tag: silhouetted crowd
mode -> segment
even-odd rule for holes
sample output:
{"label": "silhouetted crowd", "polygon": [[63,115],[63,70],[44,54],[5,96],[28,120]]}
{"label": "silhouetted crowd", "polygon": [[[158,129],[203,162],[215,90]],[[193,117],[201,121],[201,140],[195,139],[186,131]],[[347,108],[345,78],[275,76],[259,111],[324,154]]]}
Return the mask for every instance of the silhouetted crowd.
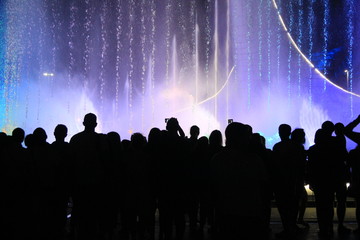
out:
{"label": "silhouetted crowd", "polygon": [[[267,149],[264,136],[253,132],[251,126],[236,122],[230,123],[225,130],[225,148],[222,133],[216,129],[208,137],[199,137],[200,130],[196,125],[190,128],[190,137],[186,137],[176,118],[168,119],[165,130],[152,128],[147,138],[140,133],[133,133],[130,140],[122,140],[116,131],[105,134],[96,133],[97,119],[93,113],[85,114],[83,124],[86,129],[72,137],[69,143],[65,141],[67,134],[67,126],[59,124],[54,131],[55,141],[49,145],[45,130],[37,127],[32,134],[25,135],[23,128],[14,129],[11,136],[0,133],[0,190],[0,240],[22,239],[57,240],[63,239],[86,240],[111,240],[116,235],[118,239],[155,239],[155,216],[159,216],[159,240],[183,239],[186,229],[194,238],[201,239],[206,229],[213,239],[269,239],[272,201],[276,202],[284,230],[275,236],[281,239],[293,239],[309,226],[303,219],[307,203],[307,192],[304,186],[308,184],[314,193],[320,238],[329,239],[333,234],[334,202],[336,197],[337,204],[338,234],[350,234],[350,230],[344,224],[347,197],[352,196],[360,206],[360,146],[348,152],[346,148],[346,137],[360,145],[360,134],[353,129],[360,123],[360,116],[346,126],[326,121],[316,133],[314,145],[305,151],[305,133],[303,129],[292,130],[288,124],[281,124],[278,129],[281,141],[274,145],[273,150]],[[357,222],[360,227],[360,207],[356,210]]]}

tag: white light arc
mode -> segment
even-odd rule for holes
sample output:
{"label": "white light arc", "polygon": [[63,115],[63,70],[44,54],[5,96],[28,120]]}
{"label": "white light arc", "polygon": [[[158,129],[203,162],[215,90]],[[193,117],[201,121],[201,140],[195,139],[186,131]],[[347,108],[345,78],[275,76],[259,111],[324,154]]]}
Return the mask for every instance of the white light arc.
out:
{"label": "white light arc", "polygon": [[227,79],[223,85],[214,95],[207,98],[197,103],[192,106],[181,109],[175,112],[175,114],[178,113],[183,112],[187,110],[189,110],[196,106],[198,106],[207,102],[217,97],[224,89],[227,85],[233,72],[235,68],[235,66],[234,65],[228,75]]}
{"label": "white light arc", "polygon": [[280,11],[276,2],[276,0],[272,0],[273,3],[278,15],[279,19],[280,22],[290,41],[293,46],[301,56],[314,71],[323,79],[335,87],[344,92],[360,98],[360,95],[353,92],[347,90],[334,83],[328,78],[317,68],[315,66],[311,61],[301,50],[291,35],[280,13]]}

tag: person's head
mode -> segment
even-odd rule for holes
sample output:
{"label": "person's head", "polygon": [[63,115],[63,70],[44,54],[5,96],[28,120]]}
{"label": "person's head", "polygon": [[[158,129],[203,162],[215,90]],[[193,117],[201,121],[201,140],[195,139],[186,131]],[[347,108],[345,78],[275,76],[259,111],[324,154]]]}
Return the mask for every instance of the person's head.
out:
{"label": "person's head", "polygon": [[37,144],[41,144],[46,143],[47,137],[46,131],[42,128],[38,127],[40,128],[36,128],[33,132],[33,135],[35,143]]}
{"label": "person's head", "polygon": [[199,138],[197,142],[197,148],[200,149],[207,149],[207,148],[209,145],[209,141],[207,137],[203,136]]}
{"label": "person's head", "polygon": [[245,124],[245,126],[250,135],[253,134],[253,129],[251,125]]}
{"label": "person's head", "polygon": [[113,144],[121,144],[121,138],[119,134],[117,132],[113,131],[108,133],[107,132],[107,137],[109,142]]}
{"label": "person's head", "polygon": [[12,139],[15,143],[20,144],[24,141],[25,133],[25,131],[21,128],[15,128],[12,132]]}
{"label": "person's head", "polygon": [[177,132],[179,128],[179,124],[177,119],[175,118],[171,118],[167,121],[166,126],[166,130],[170,133],[177,133]]}
{"label": "person's head", "polygon": [[322,124],[321,128],[322,130],[323,128],[324,132],[327,136],[331,136],[335,128],[334,125],[334,123],[330,121],[326,121]]}
{"label": "person's head", "polygon": [[120,150],[122,149],[121,138],[119,134],[117,132],[113,131],[108,133],[107,133],[106,137],[109,144],[109,147],[112,149],[116,149]]}
{"label": "person's head", "polygon": [[131,141],[127,139],[123,139],[121,142],[121,144],[123,148],[123,150],[128,151],[130,150],[131,145]]}
{"label": "person's head", "polygon": [[7,140],[7,134],[3,132],[0,132],[0,145],[1,143],[0,147],[6,144]]}
{"label": "person's head", "polygon": [[321,145],[326,142],[327,136],[327,134],[325,130],[321,128],[316,131],[314,141],[316,145]]}
{"label": "person's head", "polygon": [[339,122],[340,123],[336,123],[334,126],[334,129],[335,133],[337,136],[342,135],[344,135],[345,128],[344,124],[343,124]]}
{"label": "person's head", "polygon": [[148,135],[148,142],[152,144],[158,144],[161,140],[161,136],[162,134],[160,129],[155,127],[151,129]]}
{"label": "person's head", "polygon": [[229,147],[234,148],[232,147],[239,148],[245,148],[248,146],[250,139],[251,134],[250,133],[245,125],[241,123],[237,122],[234,122],[229,124],[226,128],[225,132],[226,142],[226,146]]}
{"label": "person's head", "polygon": [[295,129],[291,134],[291,140],[296,143],[300,144],[304,144],[306,140],[305,138],[305,134],[304,129],[298,128],[299,129]]}
{"label": "person's head", "polygon": [[194,139],[198,139],[199,133],[200,135],[200,130],[198,126],[194,125],[190,128],[190,138]]}
{"label": "person's head", "polygon": [[265,146],[262,138],[261,138],[262,136],[258,133],[253,133],[251,136],[251,142],[254,146],[258,147],[265,148]]}
{"label": "person's head", "polygon": [[213,130],[210,135],[209,138],[209,144],[213,146],[222,146],[223,144],[223,140],[222,133],[218,130]]}
{"label": "person's head", "polygon": [[35,144],[35,138],[33,134],[30,134],[26,135],[26,136],[24,141],[25,145],[28,149],[33,147]]}
{"label": "person's head", "polygon": [[278,129],[278,131],[281,141],[288,140],[289,140],[291,133],[291,126],[287,124],[281,124]]}
{"label": "person's head", "polygon": [[68,130],[66,126],[62,124],[58,124],[55,128],[54,130],[54,134],[56,141],[64,141],[67,135]]}
{"label": "person's head", "polygon": [[265,137],[261,135],[260,137],[261,139],[262,144],[264,147],[265,149],[266,147],[266,138]]}
{"label": "person's head", "polygon": [[131,140],[131,146],[135,149],[139,149],[143,148],[146,144],[146,138],[140,133],[134,133],[133,135],[132,133]]}
{"label": "person's head", "polygon": [[96,115],[92,113],[89,113],[85,115],[84,118],[83,124],[85,128],[85,130],[94,131],[97,125],[97,119]]}

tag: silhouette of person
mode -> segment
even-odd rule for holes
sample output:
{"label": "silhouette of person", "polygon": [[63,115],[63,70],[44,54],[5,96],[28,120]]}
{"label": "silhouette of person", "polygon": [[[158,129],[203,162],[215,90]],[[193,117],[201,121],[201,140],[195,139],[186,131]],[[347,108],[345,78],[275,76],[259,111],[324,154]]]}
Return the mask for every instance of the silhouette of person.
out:
{"label": "silhouette of person", "polygon": [[[4,152],[7,147],[8,143],[8,137],[6,133],[2,132],[0,132],[0,182],[0,187],[5,190],[5,182],[6,176],[5,178],[6,170],[6,153]],[[7,228],[6,223],[8,222],[6,218],[6,214],[2,214],[1,216],[0,214],[0,235],[1,239],[4,239],[8,234],[6,231]],[[0,199],[0,210],[3,212],[6,200],[7,199],[1,198]]]}
{"label": "silhouette of person", "polygon": [[165,240],[172,239],[173,232],[172,234],[173,223],[175,223],[176,231],[176,239],[182,239],[184,235],[185,227],[186,194],[186,176],[188,176],[186,168],[186,163],[185,159],[190,154],[186,142],[185,135],[176,118],[171,118],[167,121],[166,130],[167,130],[164,134],[163,157],[160,158],[161,160],[159,168],[159,183],[160,187],[159,196],[159,208],[161,223],[162,223],[161,230]]}
{"label": "silhouette of person", "polygon": [[212,157],[217,153],[223,150],[223,140],[222,133],[218,130],[214,130],[210,133],[209,140],[209,145]]}
{"label": "silhouette of person", "polygon": [[295,163],[298,170],[297,172],[296,187],[296,193],[299,204],[298,209],[298,219],[297,223],[301,224],[307,228],[310,227],[308,223],[304,221],[304,215],[306,210],[306,206],[308,197],[305,187],[305,180],[307,164],[307,154],[304,148],[305,140],[305,133],[303,129],[298,128],[294,130],[291,134],[291,141],[294,143],[296,151],[294,155],[296,159]]}
{"label": "silhouette of person", "polygon": [[188,140],[188,147],[190,151],[190,155],[184,159],[186,162],[186,166],[188,175],[186,178],[186,211],[189,217],[190,234],[195,234],[197,230],[198,217],[199,205],[199,190],[198,186],[199,182],[200,160],[199,161],[200,155],[198,145],[199,143],[198,139],[200,132],[199,126],[193,125],[190,129],[190,137]]}
{"label": "silhouette of person", "polygon": [[273,146],[274,162],[274,190],[275,198],[280,215],[284,230],[276,235],[277,237],[286,238],[294,238],[298,228],[296,224],[296,220],[298,211],[297,180],[298,171],[296,162],[297,162],[296,156],[297,152],[294,144],[291,140],[290,142],[291,128],[288,124],[281,124],[279,127],[279,134],[281,141]]}
{"label": "silhouette of person", "polygon": [[56,236],[60,238],[64,237],[65,233],[65,227],[67,219],[67,210],[68,204],[70,200],[71,183],[73,178],[70,172],[72,168],[70,158],[71,158],[70,147],[69,143],[65,141],[67,134],[68,130],[66,126],[62,124],[58,124],[54,130],[55,141],[51,145],[51,147],[55,161],[56,167],[54,174],[56,179],[55,180],[55,209],[54,216],[56,223]]}
{"label": "silhouette of person", "polygon": [[108,132],[107,137],[109,148],[109,158],[106,165],[105,169],[106,175],[105,193],[103,197],[106,197],[107,204],[104,208],[105,224],[104,222],[105,231],[105,235],[108,239],[112,239],[113,233],[115,228],[116,228],[119,216],[122,223],[123,219],[124,193],[124,162],[123,149],[120,135],[116,132]]}
{"label": "silhouette of person", "polygon": [[102,209],[105,205],[104,198],[102,198],[105,180],[105,163],[107,146],[107,142],[103,135],[96,133],[95,129],[97,125],[97,116],[91,112],[85,115],[83,123],[84,127],[84,131],[76,134],[71,138],[70,143],[72,154],[72,158],[74,162],[73,204],[73,210],[72,217],[73,217],[78,230],[78,235],[80,240],[84,239],[88,240],[99,238],[102,234],[101,230],[104,211]]}
{"label": "silhouette of person", "polygon": [[142,240],[145,236],[150,237],[153,233],[154,204],[155,206],[153,191],[154,193],[153,167],[147,149],[147,142],[145,137],[139,133],[134,133],[131,137],[131,149],[129,153],[126,157],[126,165],[125,180],[126,190],[125,195],[126,203],[126,215],[130,233],[133,238],[137,237]]}
{"label": "silhouette of person", "polygon": [[200,128],[198,126],[194,125],[190,128],[190,136],[189,141],[192,148],[192,150],[195,146],[197,142],[200,132]]}
{"label": "silhouette of person", "polygon": [[333,207],[335,191],[339,185],[338,171],[338,166],[336,156],[334,152],[333,144],[329,140],[329,131],[322,128],[316,131],[315,138],[315,145],[311,146],[308,151],[308,170],[310,189],[313,190],[315,197],[316,210],[319,228],[319,237],[327,239],[333,235],[333,221],[334,211]]}
{"label": "silhouette of person", "polygon": [[360,232],[360,180],[360,160],[359,162],[360,156],[360,145],[357,145],[357,147],[349,152],[349,164],[351,168],[351,179],[350,188],[349,188],[352,195],[355,199],[356,205],[356,213],[357,229],[354,230],[354,233],[359,234]]}
{"label": "silhouette of person", "polygon": [[188,166],[189,175],[187,179],[188,180],[187,184],[188,209],[190,230],[190,234],[196,234],[198,229],[197,227],[199,211],[200,209],[200,231],[203,228],[206,218],[208,212],[206,199],[208,194],[209,170],[210,161],[209,156],[209,145],[207,137],[202,136],[198,139],[190,157],[191,161]]}
{"label": "silhouette of person", "polygon": [[18,231],[18,229],[23,229],[30,232],[31,229],[28,226],[28,222],[30,218],[31,200],[32,200],[29,196],[29,167],[26,156],[25,150],[22,145],[25,133],[23,129],[19,128],[15,128],[12,132],[12,136],[1,135],[4,137],[1,141],[3,149],[1,153],[0,167],[1,171],[0,176],[0,185],[2,193],[2,197],[0,209],[1,211],[1,226],[0,239],[23,239],[26,234],[22,231]]}
{"label": "silhouette of person", "polygon": [[[345,234],[350,233],[350,229],[347,228],[343,225],[346,211],[346,197],[347,193],[346,181],[347,183],[349,174],[347,164],[348,153],[346,147],[346,140],[344,134],[344,128],[343,124],[339,123],[336,124],[336,129],[334,124],[330,121],[326,121],[322,124],[322,128],[326,136],[326,141],[330,151],[332,151],[334,164],[336,165],[333,176],[336,180],[335,192],[336,196],[337,204],[337,215],[339,224],[338,225],[338,232],[341,234]],[[333,137],[332,135],[335,130],[336,137]]]}
{"label": "silhouette of person", "polygon": [[336,123],[334,126],[335,137],[331,137],[333,142],[336,156],[336,161],[338,172],[337,176],[339,179],[338,184],[336,187],[335,191],[337,203],[337,207],[336,211],[338,220],[338,230],[339,234],[347,234],[351,232],[351,230],[344,226],[344,222],[346,211],[347,185],[346,185],[350,180],[350,172],[348,164],[348,157],[349,159],[348,152],[346,146],[346,139],[344,134],[345,128],[342,123]]}
{"label": "silhouette of person", "polygon": [[266,168],[261,158],[250,149],[250,139],[251,133],[245,125],[237,122],[233,122],[228,125],[225,131],[226,143],[225,149],[213,157],[212,166],[212,181],[216,212],[216,216],[219,226],[220,236],[224,239],[264,239],[268,232],[262,227],[265,226],[264,211],[263,207],[266,196],[268,182],[267,177]]}
{"label": "silhouette of person", "polygon": [[265,223],[264,229],[268,229],[269,233],[271,230],[270,226],[271,214],[271,201],[274,197],[273,188],[272,184],[273,184],[273,171],[274,166],[272,152],[271,150],[266,148],[266,139],[258,133],[253,133],[251,136],[251,147],[252,151],[258,155],[262,160],[263,161],[267,171],[269,184],[267,187],[267,195],[265,199],[263,209],[264,209]]}
{"label": "silhouette of person", "polygon": [[57,170],[57,163],[56,161],[50,145],[47,141],[47,136],[46,131],[42,128],[36,128],[33,132],[33,146],[30,150],[30,155],[32,163],[33,181],[33,195],[34,199],[33,203],[37,237],[40,239],[56,239],[56,221],[55,214],[57,206],[56,204],[57,200],[57,178],[56,174]]}
{"label": "silhouette of person", "polygon": [[208,197],[203,200],[206,201],[205,206],[208,208],[203,211],[204,213],[203,217],[200,216],[200,231],[204,226],[207,220],[207,222],[210,228],[210,233],[214,235],[218,234],[218,225],[216,221],[215,204],[213,197],[211,173],[212,158],[213,159],[215,155],[222,151],[223,151],[224,147],[223,146],[223,137],[221,131],[217,130],[213,130],[210,135],[209,138],[209,159],[208,170],[207,170],[209,177],[207,185],[208,185],[207,190],[207,196]]}
{"label": "silhouette of person", "polygon": [[6,146],[7,138],[7,134],[4,132],[0,132],[0,147],[1,153],[4,147],[5,144]]}
{"label": "silhouette of person", "polygon": [[348,124],[344,129],[344,134],[350,139],[356,143],[357,143],[357,147],[349,152],[349,164],[351,168],[351,182],[350,187],[352,195],[355,199],[356,203],[356,218],[358,227],[353,231],[358,235],[360,232],[360,159],[360,133],[354,131],[354,128],[358,126],[360,122],[360,114],[356,119]]}
{"label": "silhouette of person", "polygon": [[[158,204],[159,196],[159,175],[161,158],[163,157],[162,151],[163,143],[163,134],[159,128],[152,128],[148,135],[148,142],[146,151],[149,156],[150,165],[151,173],[151,177],[150,179],[152,187],[152,194],[151,198],[152,206],[152,215],[149,223],[152,225],[151,230],[149,238],[150,240],[155,238],[155,211],[159,208]],[[164,226],[164,224],[162,223],[159,225]],[[161,232],[159,235],[163,235]]]}
{"label": "silhouette of person", "polygon": [[24,143],[27,149],[28,150],[32,150],[35,144],[34,142],[35,142],[33,134],[30,134],[26,135],[26,136],[24,140]]}
{"label": "silhouette of person", "polygon": [[170,137],[179,137],[184,138],[185,136],[185,134],[183,130],[179,124],[178,120],[175,118],[170,118],[167,123],[166,126],[166,130],[167,130]]}

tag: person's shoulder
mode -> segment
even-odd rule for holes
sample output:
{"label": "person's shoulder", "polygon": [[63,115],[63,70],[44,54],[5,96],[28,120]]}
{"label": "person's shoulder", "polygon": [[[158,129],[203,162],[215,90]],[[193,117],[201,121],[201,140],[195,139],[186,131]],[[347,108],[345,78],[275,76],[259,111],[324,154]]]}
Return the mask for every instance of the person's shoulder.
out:
{"label": "person's shoulder", "polygon": [[80,132],[72,136],[70,140],[70,144],[75,143],[80,139],[82,139],[84,136],[84,132]]}
{"label": "person's shoulder", "polygon": [[284,142],[282,141],[278,141],[280,142],[275,143],[273,147],[274,148],[281,146]]}
{"label": "person's shoulder", "polygon": [[319,150],[319,146],[317,145],[312,145],[312,147],[311,145],[307,151],[308,155],[310,155],[318,151]]}
{"label": "person's shoulder", "polygon": [[294,151],[298,152],[302,152],[306,150],[305,149],[303,145],[295,143],[292,143],[291,147],[295,150]]}
{"label": "person's shoulder", "polygon": [[281,141],[277,143],[273,146],[273,151],[276,151],[282,148],[286,143],[285,141]]}

